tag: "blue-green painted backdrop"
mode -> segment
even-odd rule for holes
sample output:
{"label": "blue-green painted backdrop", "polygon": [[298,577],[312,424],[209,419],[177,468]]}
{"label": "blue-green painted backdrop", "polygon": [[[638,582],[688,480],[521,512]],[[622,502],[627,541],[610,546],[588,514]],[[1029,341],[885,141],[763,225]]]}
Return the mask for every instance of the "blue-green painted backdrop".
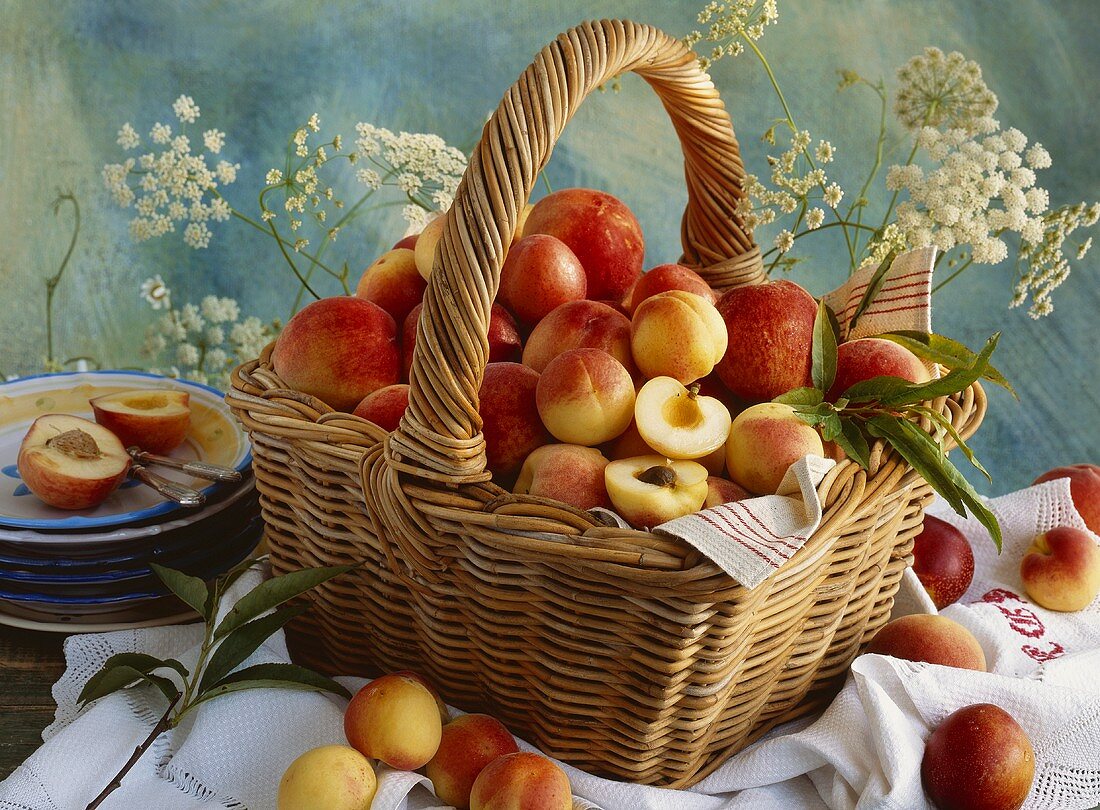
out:
{"label": "blue-green painted backdrop", "polygon": [[[42,279],[53,271],[67,243],[67,225],[48,211],[57,189],[74,191],[82,202],[85,227],[58,299],[60,354],[93,353],[108,365],[138,364],[142,329],[152,315],[136,293],[142,279],[161,272],[178,303],[210,293],[238,297],[248,312],[270,317],[284,314],[294,286],[270,241],[233,223],[216,225],[212,246],[196,253],[176,236],[134,246],[127,237],[125,213],[109,204],[99,178],[101,165],[121,159],[114,141],[120,123],[129,120],[144,134],[181,92],[193,96],[202,109],[200,124],[227,132],[226,157],[242,165],[231,199],[246,209],[268,166],[279,165],[285,136],[317,110],[327,128],[349,137],[359,119],[390,128],[436,132],[467,150],[503,91],[541,46],[570,24],[595,16],[632,16],[680,35],[691,29],[701,1],[668,0],[520,2],[371,0],[180,0],[169,2],[0,0],[0,371],[32,371],[42,363],[44,332]],[[781,21],[763,39],[801,125],[840,148],[836,172],[850,189],[866,166],[877,130],[875,101],[867,95],[836,97],[837,68],[850,67],[869,77],[885,76],[928,43],[978,60],[1001,102],[998,117],[1048,146],[1056,165],[1039,176],[1056,204],[1100,197],[1097,127],[1100,104],[1100,15],[1094,0],[780,0]],[[1022,403],[994,390],[990,415],[974,446],[995,476],[995,492],[1023,486],[1039,471],[1058,463],[1100,458],[1100,365],[1096,328],[1100,297],[1095,251],[1055,295],[1056,314],[1036,323],[1019,310],[1009,311],[1010,269],[979,268],[962,277],[937,304],[937,329],[975,345],[997,329],[1004,332],[998,365],[1017,384]],[[678,224],[684,200],[676,141],[661,109],[642,82],[626,80],[620,93],[594,94],[569,128],[548,171],[553,186],[590,185],[618,193],[637,213],[645,229],[649,265],[678,256]],[[742,139],[749,168],[764,172],[760,136],[778,109],[757,63],[743,57],[720,63],[713,72]],[[843,277],[842,247],[821,238],[813,260],[800,267],[795,277],[819,294]],[[397,214],[389,208],[344,241],[365,264],[402,230]]]}

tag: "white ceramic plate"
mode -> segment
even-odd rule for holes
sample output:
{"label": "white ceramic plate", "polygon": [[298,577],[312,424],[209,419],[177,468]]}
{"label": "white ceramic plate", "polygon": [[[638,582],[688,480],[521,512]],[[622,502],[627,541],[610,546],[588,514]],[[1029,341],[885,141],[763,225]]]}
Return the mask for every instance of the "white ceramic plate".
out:
{"label": "white ceramic plate", "polygon": [[14,628],[44,632],[69,634],[76,633],[97,633],[173,625],[199,621],[199,615],[193,611],[159,617],[149,618],[127,619],[129,615],[143,615],[132,611],[110,619],[83,623],[89,617],[63,617],[51,620],[40,620],[10,615],[0,612],[0,625]]}
{"label": "white ceramic plate", "polygon": [[[34,419],[46,413],[64,413],[91,418],[90,398],[133,389],[182,389],[190,393],[191,425],[187,438],[171,455],[178,458],[197,459],[245,471],[251,462],[249,439],[216,389],[185,380],[176,380],[141,372],[119,371],[66,373],[35,376],[0,384],[0,526],[53,531],[74,531],[117,527],[157,518],[182,510],[178,504],[165,500],[149,487],[127,482],[95,509],[76,511],[59,510],[38,500],[20,481],[16,463],[19,445]],[[210,495],[231,485],[218,485],[171,470],[156,468],[160,474]]]}

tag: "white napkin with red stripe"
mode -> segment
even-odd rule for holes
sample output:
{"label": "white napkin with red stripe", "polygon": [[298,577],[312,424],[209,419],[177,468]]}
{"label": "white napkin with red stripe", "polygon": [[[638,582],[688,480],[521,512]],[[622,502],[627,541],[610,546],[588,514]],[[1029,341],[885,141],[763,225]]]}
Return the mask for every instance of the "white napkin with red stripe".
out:
{"label": "white napkin with red stripe", "polygon": [[[739,583],[751,590],[765,581],[802,546],[819,526],[823,511],[815,489],[835,462],[819,457],[807,457],[791,466],[776,494],[717,506],[666,523],[653,530],[680,538],[708,557]],[[876,262],[864,265],[840,287],[823,298],[838,316],[844,341],[895,331],[910,330],[930,332],[930,296],[936,249],[928,247],[902,253],[893,260],[878,289],[850,330],[849,326],[879,266]]]}

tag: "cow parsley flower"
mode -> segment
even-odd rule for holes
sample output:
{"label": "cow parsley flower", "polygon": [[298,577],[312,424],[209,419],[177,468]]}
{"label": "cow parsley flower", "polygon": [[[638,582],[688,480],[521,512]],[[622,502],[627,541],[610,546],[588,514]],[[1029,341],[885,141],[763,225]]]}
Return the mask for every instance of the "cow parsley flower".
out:
{"label": "cow parsley flower", "polygon": [[957,51],[946,55],[939,48],[929,47],[902,66],[897,73],[899,88],[895,100],[894,111],[901,122],[911,129],[918,129],[924,126],[960,129],[972,132],[978,120],[992,115],[997,110],[998,100],[983,80],[980,66]]}
{"label": "cow parsley flower", "polygon": [[117,141],[118,145],[127,150],[137,148],[140,144],[140,138],[138,134],[128,121],[120,129],[117,136]]}
{"label": "cow parsley flower", "polygon": [[216,129],[206,130],[203,134],[203,141],[206,149],[213,154],[218,154],[224,145],[225,141],[225,133]]}
{"label": "cow parsley flower", "polygon": [[711,0],[698,15],[697,22],[703,26],[707,26],[705,30],[693,30],[684,40],[685,46],[692,48],[702,41],[711,43],[713,47],[708,56],[702,56],[698,59],[704,71],[721,58],[740,55],[744,49],[744,40],[758,41],[763,35],[766,27],[778,21],[778,9],[776,0],[731,0],[727,2]]}
{"label": "cow parsley flower", "polygon": [[192,97],[185,95],[180,95],[173,104],[173,111],[182,123],[192,123],[200,117],[200,109],[195,103]]}

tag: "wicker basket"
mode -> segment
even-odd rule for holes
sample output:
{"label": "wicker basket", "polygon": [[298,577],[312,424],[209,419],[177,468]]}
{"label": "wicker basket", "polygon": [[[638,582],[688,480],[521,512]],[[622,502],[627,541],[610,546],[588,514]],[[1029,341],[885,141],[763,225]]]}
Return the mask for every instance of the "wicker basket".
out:
{"label": "wicker basket", "polygon": [[[487,323],[505,247],[512,238],[517,217],[566,122],[590,90],[623,71],[636,71],[657,91],[682,142],[689,202],[682,223],[684,258],[718,289],[762,280],[760,253],[735,213],[744,172],[729,118],[711,82],[682,44],[652,27],[618,20],[578,25],[544,49],[511,88],[487,125],[447,218],[417,335],[409,409],[393,435],[285,387],[272,369],[269,351],[236,371],[228,400],[253,436],[255,471],[276,572],[314,565],[359,562],[362,567],[309,593],[314,607],[294,625],[291,640],[298,658],[325,671],[365,675],[410,668],[428,675],[452,704],[493,714],[545,752],[592,772],[654,785],[688,786],[771,727],[816,709],[833,694],[863,643],[886,621],[931,489],[882,445],[874,447],[868,471],[845,461],[829,472],[819,489],[825,517],[818,531],[778,573],[755,590],[747,591],[684,543],[644,532],[605,527],[585,513],[546,499],[515,496],[490,483],[475,397],[487,357]],[[934,404],[965,437],[975,430],[986,408],[982,389],[978,386]]]}

